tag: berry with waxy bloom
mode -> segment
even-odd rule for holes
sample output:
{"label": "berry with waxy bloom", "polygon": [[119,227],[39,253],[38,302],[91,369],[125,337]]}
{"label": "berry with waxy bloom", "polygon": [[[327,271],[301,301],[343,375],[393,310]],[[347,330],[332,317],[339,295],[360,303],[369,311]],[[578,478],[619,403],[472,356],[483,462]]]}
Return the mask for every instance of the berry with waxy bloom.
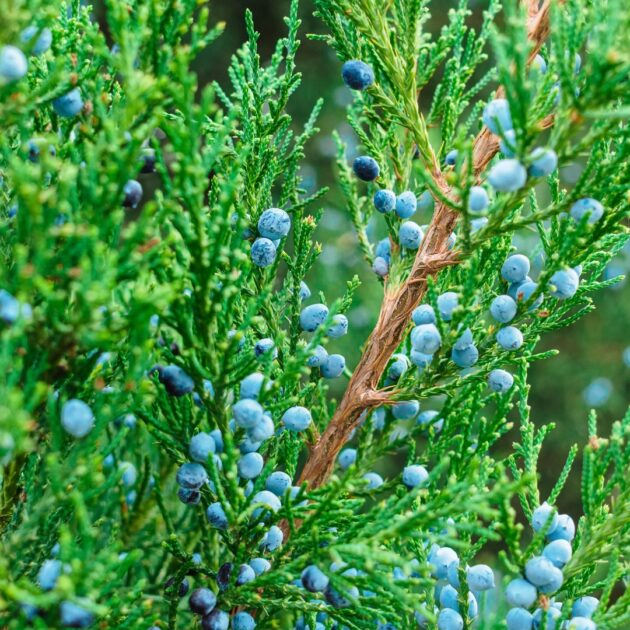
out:
{"label": "berry with waxy bloom", "polygon": [[429,476],[428,472],[424,466],[420,465],[410,465],[403,468],[402,481],[409,489],[420,486],[426,482]]}
{"label": "berry with waxy bloom", "polygon": [[369,156],[358,156],[353,163],[353,170],[356,176],[363,181],[370,182],[375,180],[380,175],[380,168],[378,162],[373,158]]}
{"label": "berry with waxy bloom", "polygon": [[348,320],[346,316],[342,314],[338,314],[333,316],[332,323],[329,327],[327,331],[327,335],[332,338],[339,338],[347,334],[348,328]]}
{"label": "berry with waxy bloom", "polygon": [[28,68],[28,62],[23,52],[15,46],[7,45],[0,48],[0,83],[8,83],[19,80],[27,74]]}
{"label": "berry with waxy bloom", "polygon": [[598,201],[592,198],[582,198],[573,204],[570,210],[571,217],[577,222],[580,222],[586,215],[588,218],[587,223],[592,224],[597,222],[602,218],[604,211],[602,204]]}
{"label": "berry with waxy bloom", "polygon": [[513,125],[508,100],[501,98],[497,98],[489,102],[484,109],[482,117],[483,122],[494,134],[499,135],[509,130],[513,129]]}
{"label": "berry with waxy bloom", "polygon": [[282,416],[282,422],[286,428],[291,431],[298,432],[306,430],[311,423],[312,419],[310,411],[304,407],[300,406],[295,406],[288,409]]}
{"label": "berry with waxy bloom", "polygon": [[227,529],[228,525],[228,518],[220,502],[216,502],[209,505],[206,511],[206,518],[211,526],[217,529]]}
{"label": "berry with waxy bloom", "polygon": [[349,60],[342,65],[342,78],[345,84],[352,89],[357,90],[365,90],[374,83],[375,77],[372,68],[366,63],[360,60]]}
{"label": "berry with waxy bloom", "polygon": [[422,304],[415,308],[412,314],[412,319],[415,325],[429,324],[436,324],[436,318],[434,310],[430,305],[426,304]]}
{"label": "berry with waxy bloom", "polygon": [[519,577],[511,581],[506,588],[506,598],[509,605],[516,607],[530,608],[535,602],[537,598],[537,588],[527,580]]}
{"label": "berry with waxy bloom", "polygon": [[386,214],[392,211],[396,206],[396,196],[393,191],[386,189],[381,189],[376,192],[373,198],[373,203],[376,209],[379,213]]}
{"label": "berry with waxy bloom", "polygon": [[490,313],[495,320],[500,323],[508,323],[515,317],[517,310],[517,305],[514,299],[508,295],[499,295],[492,301],[490,308]]}
{"label": "berry with waxy bloom", "polygon": [[554,150],[538,147],[531,153],[530,158],[532,161],[528,169],[528,172],[531,177],[540,178],[548,176],[556,170],[558,163],[558,157]]}
{"label": "berry with waxy bloom", "polygon": [[262,237],[256,239],[252,245],[250,254],[253,263],[257,266],[263,268],[270,266],[275,261],[277,249],[273,241],[267,238]]}
{"label": "berry with waxy bloom", "polygon": [[474,213],[482,212],[487,209],[489,202],[488,192],[482,186],[474,186],[470,188],[468,202],[469,210]]}
{"label": "berry with waxy bloom", "polygon": [[399,227],[399,241],[401,246],[407,249],[418,249],[423,237],[423,232],[419,225],[418,225],[412,221],[406,221]]}
{"label": "berry with waxy bloom", "polygon": [[61,413],[61,424],[65,431],[76,438],[80,438],[84,437],[92,430],[95,421],[93,413],[90,407],[85,403],[78,399],[71,399],[64,404]]}
{"label": "berry with waxy bloom", "polygon": [[143,191],[142,185],[136,179],[131,179],[125,183],[123,190],[124,196],[122,206],[128,208],[136,208],[142,199]]}
{"label": "berry with waxy bloom", "polygon": [[571,298],[576,293],[579,286],[579,275],[572,269],[562,269],[553,274],[550,280],[550,292],[552,296],[562,300]]}
{"label": "berry with waxy bloom", "polygon": [[288,214],[284,210],[277,208],[269,208],[262,213],[257,224],[258,231],[261,236],[274,241],[286,237],[289,232],[291,225],[291,220]]}
{"label": "berry with waxy bloom", "polygon": [[488,182],[496,191],[508,193],[517,191],[524,187],[527,179],[527,172],[524,166],[517,160],[509,158],[498,161],[491,169],[488,175]]}
{"label": "berry with waxy bloom", "polygon": [[329,578],[315,565],[310,565],[305,568],[301,575],[301,582],[305,589],[311,592],[321,592],[325,591],[329,583]]}
{"label": "berry with waxy bloom", "polygon": [[189,607],[192,612],[198,615],[207,615],[214,609],[217,599],[213,591],[204,587],[193,590],[189,598]]}
{"label": "berry with waxy bloom", "polygon": [[82,111],[84,104],[79,88],[74,88],[69,92],[53,100],[52,103],[53,108],[56,114],[62,117],[73,117],[77,115]]}
{"label": "berry with waxy bloom", "polygon": [[558,517],[555,508],[546,502],[537,507],[532,514],[532,528],[537,533],[546,527],[547,529],[547,535],[551,534],[556,528],[558,521]]}
{"label": "berry with waxy bloom", "polygon": [[516,350],[522,346],[523,342],[523,336],[520,330],[513,326],[506,326],[498,331],[496,338],[499,345],[506,350]]}
{"label": "berry with waxy bloom", "polygon": [[314,332],[327,319],[329,311],[328,307],[323,304],[319,303],[317,304],[313,304],[308,306],[303,309],[300,315],[300,325],[303,331],[308,332]]}
{"label": "berry with waxy bloom", "polygon": [[449,322],[452,318],[453,311],[458,307],[458,296],[456,292],[449,291],[438,296],[437,301],[438,310],[442,319]]}
{"label": "berry with waxy bloom", "polygon": [[503,279],[510,283],[522,282],[526,280],[531,266],[529,259],[525,256],[521,254],[515,254],[506,259],[501,269],[501,275]]}
{"label": "berry with waxy bloom", "polygon": [[322,376],[327,379],[339,377],[344,372],[345,366],[345,358],[339,354],[329,354],[324,363],[320,368]]}
{"label": "berry with waxy bloom", "polygon": [[491,371],[488,377],[488,386],[494,391],[498,393],[505,393],[512,388],[514,381],[513,376],[505,370],[500,369],[496,369]]}
{"label": "berry with waxy bloom", "polygon": [[397,196],[395,210],[397,215],[402,219],[406,219],[412,216],[417,211],[417,199],[415,195],[412,191],[406,191]]}

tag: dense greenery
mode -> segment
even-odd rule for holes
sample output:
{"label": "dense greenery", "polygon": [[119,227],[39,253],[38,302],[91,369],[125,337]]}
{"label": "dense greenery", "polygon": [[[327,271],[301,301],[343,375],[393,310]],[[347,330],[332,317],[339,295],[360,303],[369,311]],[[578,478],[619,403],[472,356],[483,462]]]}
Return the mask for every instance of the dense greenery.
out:
{"label": "dense greenery", "polygon": [[[332,357],[360,280],[348,278],[345,294],[313,296],[302,282],[323,249],[314,239],[327,190],[310,190],[300,171],[323,103],[315,101],[310,119],[295,122],[286,110],[302,79],[296,65],[300,24],[297,2],[292,2],[286,30],[270,59],[260,59],[253,15],[246,13],[247,41],[231,60],[228,83],[199,86],[192,63],[221,33],[203,4],[190,0],[108,0],[103,11],[107,36],[81,3],[0,0],[0,239],[4,262],[0,285],[0,623],[1,627],[226,628],[270,627],[410,628],[420,626],[454,628],[444,593],[456,586],[462,625],[504,629],[509,608],[506,587],[554,536],[551,522],[537,526],[541,503],[555,504],[582,450],[582,514],[559,585],[537,589],[538,624],[561,628],[579,597],[594,595],[601,601],[593,618],[599,628],[625,628],[630,622],[627,555],[630,548],[630,412],[602,436],[594,414],[579,421],[588,424],[589,442],[557,454],[567,463],[548,497],[538,490],[539,454],[552,427],[530,417],[528,369],[553,353],[536,350],[541,338],[592,311],[592,293],[613,283],[601,274],[627,240],[630,171],[628,7],[626,1],[488,2],[479,30],[472,29],[467,1],[449,13],[437,37],[423,29],[434,3],[421,0],[316,0],[313,7],[325,33],[313,36],[343,61],[362,60],[372,68],[375,82],[353,94],[347,117],[363,153],[379,162],[380,177],[368,185],[357,178],[342,135],[336,136],[338,184],[369,270],[374,265],[383,287],[381,316],[356,365],[317,364],[312,357]],[[525,342],[513,352],[496,343],[499,324],[488,312],[495,297],[508,291],[501,267],[514,251],[531,256],[536,284],[520,299],[514,320]],[[412,220],[425,229],[419,248],[400,247],[400,217],[375,212],[373,197],[378,189],[413,191],[421,203]],[[419,303],[433,306],[441,349],[419,358],[410,315]],[[285,209],[291,228],[274,243],[272,264],[261,268],[257,248],[268,208]],[[530,173],[514,192],[500,192],[491,172],[502,159],[498,136]],[[514,134],[511,148],[505,129],[481,113],[496,96],[507,98]],[[216,612],[201,617],[190,610],[187,593],[202,586],[217,594]],[[495,588],[478,589],[465,568],[483,562],[494,569]],[[560,165],[537,177],[537,147],[555,151]],[[322,325],[307,334],[303,308],[326,303]],[[573,205],[587,197],[602,203],[603,217],[580,216]],[[578,267],[579,289],[563,294],[556,274]],[[481,184],[491,197],[482,213],[470,211],[471,189]],[[487,387],[500,368],[515,379],[508,388]],[[520,438],[507,455],[498,443],[515,426]],[[348,379],[344,395],[333,401],[328,385]],[[580,169],[572,186],[560,178],[565,165]],[[458,562],[440,565],[445,548],[456,550]],[[478,358],[463,361],[457,353],[473,347]],[[443,305],[449,291],[458,297],[452,312]],[[312,564],[324,574],[299,577]],[[388,464],[403,459],[406,476]]]}

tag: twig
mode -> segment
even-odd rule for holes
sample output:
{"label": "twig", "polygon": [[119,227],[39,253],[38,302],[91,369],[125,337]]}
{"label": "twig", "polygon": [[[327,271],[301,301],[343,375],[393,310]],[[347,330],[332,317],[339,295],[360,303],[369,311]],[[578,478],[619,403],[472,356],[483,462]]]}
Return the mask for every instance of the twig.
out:
{"label": "twig", "polygon": [[[323,484],[331,474],[337,455],[361,420],[361,413],[387,403],[392,393],[378,391],[378,383],[391,357],[404,338],[414,308],[420,303],[426,292],[428,277],[436,275],[444,266],[456,263],[456,258],[447,248],[447,244],[458,218],[457,212],[445,204],[438,202],[431,222],[419,249],[409,276],[402,285],[390,288],[386,284],[383,302],[377,323],[367,342],[365,350],[331,421],[311,450],[309,457],[302,471],[299,483],[307,482],[313,488]],[[549,32],[549,17],[551,1],[545,0],[539,10],[537,1],[528,0],[528,33],[533,45],[529,58],[530,62],[538,52]],[[479,175],[499,150],[499,139],[488,130],[484,128],[475,139],[473,147],[473,164],[475,173]],[[453,193],[437,165],[432,175],[446,197],[452,198]],[[548,127],[553,121],[551,116],[541,122]],[[497,96],[504,92],[500,87]]]}

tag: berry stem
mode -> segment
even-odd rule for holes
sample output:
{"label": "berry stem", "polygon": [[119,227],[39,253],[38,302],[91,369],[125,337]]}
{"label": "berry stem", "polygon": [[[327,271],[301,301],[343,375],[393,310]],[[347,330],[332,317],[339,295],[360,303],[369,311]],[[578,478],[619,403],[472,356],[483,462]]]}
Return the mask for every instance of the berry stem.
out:
{"label": "berry stem", "polygon": [[[428,277],[436,275],[445,266],[458,263],[457,253],[447,250],[447,243],[457,221],[458,213],[446,204],[436,201],[436,208],[409,275],[402,285],[390,288],[385,284],[385,294],[377,323],[366,344],[365,350],[331,421],[312,448],[299,480],[300,484],[307,482],[311,488],[319,487],[326,481],[332,472],[337,455],[361,420],[362,413],[381,405],[391,403],[394,391],[378,391],[378,384],[392,356],[404,338],[413,311],[425,295]],[[549,31],[550,0],[546,0],[535,14],[530,10],[535,3],[528,0],[528,34],[532,47],[529,58],[530,62],[538,52]],[[475,138],[473,152],[473,165],[475,174],[479,175],[499,150],[499,138],[485,128]],[[432,177],[446,198],[451,198],[453,194],[438,166],[434,164]],[[549,117],[541,123],[547,127],[552,124],[553,119]],[[499,88],[497,97],[504,91]]]}

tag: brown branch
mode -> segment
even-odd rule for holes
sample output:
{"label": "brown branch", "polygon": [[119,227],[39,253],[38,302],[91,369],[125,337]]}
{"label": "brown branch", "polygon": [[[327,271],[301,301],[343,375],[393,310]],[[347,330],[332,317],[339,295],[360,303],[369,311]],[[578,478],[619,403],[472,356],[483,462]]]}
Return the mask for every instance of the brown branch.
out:
{"label": "brown branch", "polygon": [[[408,278],[402,285],[390,288],[386,283],[383,302],[377,323],[366,344],[364,352],[350,380],[345,393],[327,427],[313,447],[302,471],[299,483],[308,482],[311,487],[317,487],[323,484],[331,474],[337,455],[361,420],[361,413],[381,405],[389,400],[390,392],[378,392],[378,384],[391,357],[404,338],[414,309],[425,295],[428,277],[436,275],[442,268],[456,260],[452,252],[447,251],[447,243],[458,219],[457,212],[445,204],[437,203],[433,217],[419,249]],[[537,2],[528,1],[528,32],[532,45],[530,61],[538,52],[549,32],[549,16],[551,0],[545,0],[539,10]],[[473,167],[477,176],[483,171],[499,149],[499,139],[484,128],[475,139],[473,147]],[[438,166],[431,175],[447,198],[453,194]],[[500,87],[497,96],[504,92]],[[536,13],[531,11],[535,3]],[[551,125],[551,119],[543,121]]]}

